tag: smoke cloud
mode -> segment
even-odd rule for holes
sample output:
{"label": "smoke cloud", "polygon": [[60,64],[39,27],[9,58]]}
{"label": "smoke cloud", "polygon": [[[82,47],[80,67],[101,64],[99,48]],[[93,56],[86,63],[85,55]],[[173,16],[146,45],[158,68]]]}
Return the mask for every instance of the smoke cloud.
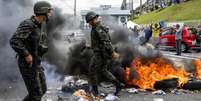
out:
{"label": "smoke cloud", "polygon": [[[15,53],[11,47],[10,48],[9,40],[15,31],[20,22],[32,16],[33,14],[33,6],[36,1],[37,0],[1,0],[0,3],[0,82],[1,80],[0,85],[1,85],[0,90],[0,99],[2,99],[5,101],[10,101],[13,99],[16,101],[20,101],[27,93],[26,88],[23,81],[18,68],[17,61],[15,57]],[[66,57],[63,53],[61,55],[61,51],[57,51],[56,46],[58,46],[55,40],[56,40],[55,36],[59,36],[64,26],[65,22],[71,23],[67,21],[69,20],[64,20],[67,19],[72,18],[72,16],[63,14],[60,8],[55,7],[53,16],[50,20],[52,22],[48,24],[49,31],[48,29],[49,35],[50,51],[47,55],[46,58],[49,62],[47,63],[56,64],[56,66],[43,65],[48,67],[48,66],[52,68],[55,67],[62,67],[56,61],[59,60],[64,60],[62,59]],[[54,74],[57,76],[55,76],[51,73],[51,75],[47,78],[50,79],[49,77],[53,77],[58,78],[58,74]],[[48,71],[53,71],[51,70],[46,70]],[[66,53],[66,50],[62,50],[65,51]],[[52,54],[53,52],[53,55],[49,55]],[[57,57],[59,58],[54,58]]]}
{"label": "smoke cloud", "polygon": [[[30,0],[1,0],[0,3],[0,82],[1,80],[0,85],[1,85],[0,90],[0,98],[5,98],[5,101],[10,101],[7,99],[16,99],[20,98],[26,93],[23,81],[22,80],[20,74],[19,76],[19,71],[17,67],[17,62],[15,58],[15,54],[13,50],[11,48],[9,44],[9,40],[11,36],[15,31],[16,30],[16,26],[19,24],[22,19],[26,18],[31,15],[32,12],[29,12],[32,10],[30,10],[33,4]],[[21,93],[16,93],[18,92],[23,92]]]}
{"label": "smoke cloud", "polygon": [[[90,60],[91,56],[92,58],[93,53],[91,49],[85,47],[86,42],[90,42],[89,31],[81,32],[79,33],[84,33],[85,36],[84,41],[80,41],[70,42],[65,41],[65,36],[71,34],[72,34],[71,30],[79,31],[79,18],[74,18],[74,16],[63,13],[61,8],[55,7],[53,13],[53,15],[49,21],[47,25],[48,29],[49,45],[49,50],[44,59],[49,62],[43,63],[43,66],[52,67],[45,73],[51,72],[50,76],[47,75],[49,80],[53,82],[58,79],[62,78],[62,75],[67,74],[87,74]],[[30,17],[33,13],[33,5],[36,0],[1,0],[0,3],[0,66],[0,86],[1,84],[0,91],[0,97],[5,99],[10,98],[17,98],[22,99],[26,93],[26,90],[23,81],[21,77],[17,66],[17,62],[15,58],[15,52],[11,48],[9,44],[9,40],[14,32],[15,32],[16,28],[21,21],[25,19]],[[160,55],[159,52],[154,50],[153,48],[146,45],[142,46],[139,44],[140,42],[139,38],[126,28],[118,25],[112,17],[109,17],[104,20],[111,30],[111,34],[112,42],[114,46],[116,51],[120,53],[121,57],[120,62],[120,67],[125,67],[129,66],[133,58],[138,56],[146,58],[154,57]],[[53,74],[55,70],[57,73]],[[17,92],[22,92],[20,94]],[[61,74],[61,76],[58,75]]]}
{"label": "smoke cloud", "polygon": [[[138,36],[139,35],[136,35],[130,30],[123,26],[118,25],[116,21],[113,17],[104,17],[106,18],[102,18],[102,20],[106,26],[110,29],[110,33],[112,41],[115,51],[117,51],[120,55],[120,59],[118,64],[116,65],[120,65],[117,67],[129,67],[131,63],[135,57],[140,57],[146,59],[154,58],[157,57],[161,56],[160,52],[159,51],[154,49],[152,45],[146,44],[142,45],[139,43],[142,43]],[[73,44],[70,48],[65,71],[67,73],[76,74],[87,74],[90,62],[90,58],[91,58],[93,54],[92,50],[88,48],[84,49],[83,47],[85,47],[85,43],[81,42],[77,44]],[[86,34],[86,37],[88,37],[89,34]],[[90,41],[90,39],[85,40],[88,41]]]}

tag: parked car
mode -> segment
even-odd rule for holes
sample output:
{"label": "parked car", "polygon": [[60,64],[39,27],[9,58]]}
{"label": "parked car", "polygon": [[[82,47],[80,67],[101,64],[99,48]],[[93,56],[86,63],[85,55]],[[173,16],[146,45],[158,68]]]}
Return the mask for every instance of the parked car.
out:
{"label": "parked car", "polygon": [[[198,44],[201,44],[197,42],[197,41],[199,37],[200,36],[196,35],[196,29],[192,28],[187,28],[188,31],[185,34],[182,30],[182,40],[181,47],[182,51],[188,51],[189,49],[200,48],[200,45]],[[168,27],[161,29],[160,38],[160,43],[162,46],[166,46],[175,48],[176,47],[176,43],[175,36],[176,30],[172,27]]]}

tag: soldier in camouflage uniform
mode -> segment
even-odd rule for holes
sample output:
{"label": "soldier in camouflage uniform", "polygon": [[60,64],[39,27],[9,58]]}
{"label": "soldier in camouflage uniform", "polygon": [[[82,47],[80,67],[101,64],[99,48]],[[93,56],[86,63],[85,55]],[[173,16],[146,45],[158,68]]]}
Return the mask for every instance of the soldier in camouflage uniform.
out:
{"label": "soldier in camouflage uniform", "polygon": [[113,59],[116,59],[120,56],[115,52],[114,52],[109,34],[108,35],[109,29],[102,25],[98,20],[98,16],[96,13],[92,12],[88,12],[86,16],[86,22],[90,24],[92,26],[91,35],[91,48],[93,49],[94,55],[91,60],[90,66],[89,73],[90,82],[92,86],[92,91],[94,95],[98,95],[98,86],[97,86],[100,81],[100,78],[105,78],[116,84],[117,89],[115,94],[117,94],[121,87],[124,86],[121,82],[118,81],[114,75],[110,72],[111,68],[111,63]]}
{"label": "soldier in camouflage uniform", "polygon": [[18,62],[19,69],[25,83],[26,87],[28,91],[28,95],[25,97],[23,101],[41,101],[42,96],[44,95],[47,89],[46,84],[44,72],[43,66],[42,68],[41,63],[41,59],[48,49],[47,42],[46,26],[46,22],[51,15],[51,11],[52,11],[51,5],[47,2],[43,1],[38,1],[34,6],[34,11],[35,15],[30,18],[25,20],[18,26],[17,30],[12,37],[10,41],[10,44],[17,54]]}

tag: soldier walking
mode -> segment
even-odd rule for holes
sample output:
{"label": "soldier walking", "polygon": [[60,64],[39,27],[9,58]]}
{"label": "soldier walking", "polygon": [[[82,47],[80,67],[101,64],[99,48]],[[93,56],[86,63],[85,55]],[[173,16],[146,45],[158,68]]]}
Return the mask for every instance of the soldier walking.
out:
{"label": "soldier walking", "polygon": [[116,90],[115,95],[117,95],[117,94],[124,85],[119,81],[116,78],[110,71],[111,69],[111,64],[112,60],[119,58],[119,54],[118,54],[115,52],[114,51],[111,43],[111,39],[108,33],[109,31],[109,29],[102,25],[98,19],[99,15],[94,12],[88,12],[86,16],[86,22],[90,24],[92,28],[91,31],[91,47],[94,53],[90,63],[89,75],[91,86],[92,93],[96,96],[98,96],[99,92],[98,91],[98,83],[100,83],[100,78],[105,78],[112,82],[116,85]]}
{"label": "soldier walking", "polygon": [[48,49],[47,42],[47,37],[45,25],[51,15],[52,11],[52,7],[51,7],[50,3],[49,3],[45,1],[40,1],[34,4],[34,12],[36,14],[32,16],[32,17],[21,22],[16,31],[10,40],[10,44],[11,46],[17,54],[18,64],[20,72],[23,78],[25,84],[28,91],[28,95],[22,100],[24,101],[41,101],[42,96],[44,95],[47,89],[43,67],[41,65],[41,59]]}

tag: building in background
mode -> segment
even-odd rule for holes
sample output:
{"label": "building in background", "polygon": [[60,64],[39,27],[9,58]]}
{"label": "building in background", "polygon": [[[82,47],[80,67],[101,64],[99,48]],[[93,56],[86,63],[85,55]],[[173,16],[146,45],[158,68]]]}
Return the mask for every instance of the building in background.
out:
{"label": "building in background", "polygon": [[92,8],[89,10],[82,10],[81,13],[82,18],[81,23],[81,28],[84,29],[88,29],[89,27],[90,26],[86,23],[85,18],[86,15],[88,13],[86,12],[93,11],[100,15],[101,19],[105,22],[108,22],[113,24],[117,24],[121,26],[126,26],[126,24],[130,15],[131,15],[130,10],[121,10],[121,9],[117,7],[113,7],[110,5],[100,5],[100,7],[96,8]]}

